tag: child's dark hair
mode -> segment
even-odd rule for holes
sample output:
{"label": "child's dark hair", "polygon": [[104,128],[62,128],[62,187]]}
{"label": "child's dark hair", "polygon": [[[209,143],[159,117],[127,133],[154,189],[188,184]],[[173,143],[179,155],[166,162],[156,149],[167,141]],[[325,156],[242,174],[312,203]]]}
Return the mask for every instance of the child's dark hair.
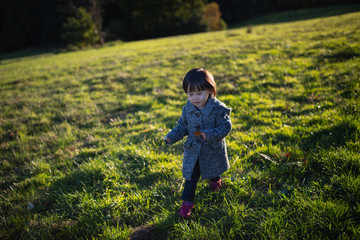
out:
{"label": "child's dark hair", "polygon": [[185,75],[185,76],[183,80],[183,88],[185,92],[186,93],[190,92],[206,90],[210,90],[215,97],[216,95],[216,84],[213,77],[211,73],[206,70],[202,68],[195,68],[191,70]]}

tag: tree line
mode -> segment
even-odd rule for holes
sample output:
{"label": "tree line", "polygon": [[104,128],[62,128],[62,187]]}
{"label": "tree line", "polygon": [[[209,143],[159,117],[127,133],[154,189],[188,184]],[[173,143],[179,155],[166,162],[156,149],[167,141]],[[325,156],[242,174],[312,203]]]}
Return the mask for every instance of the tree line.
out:
{"label": "tree line", "polygon": [[3,0],[0,3],[0,52],[7,52],[31,47],[48,46],[84,46],[96,44],[103,44],[108,41],[118,40],[129,41],[175,35],[225,29],[228,24],[232,24],[242,21],[255,15],[278,11],[324,6],[332,4],[357,3],[354,0],[238,0],[113,0]]}

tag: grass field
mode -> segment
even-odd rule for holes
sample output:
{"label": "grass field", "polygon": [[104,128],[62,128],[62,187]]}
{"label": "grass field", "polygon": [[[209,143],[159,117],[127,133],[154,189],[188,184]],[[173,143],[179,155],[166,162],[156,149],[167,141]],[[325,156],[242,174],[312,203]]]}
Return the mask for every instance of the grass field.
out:
{"label": "grass field", "polygon": [[[246,27],[223,31],[125,43],[115,42],[101,48],[72,52],[40,54],[21,58],[4,59],[0,60],[0,114],[1,158],[0,239],[156,239],[360,239],[360,91],[360,11],[336,16],[275,24],[254,25],[249,34]],[[181,81],[185,73],[193,67],[205,67],[213,73],[218,85],[218,98],[232,108],[233,130],[227,138],[231,169],[222,176],[226,186],[220,193],[211,193],[206,181],[199,182],[195,205],[195,214],[191,220],[183,220],[178,217],[183,179],[181,175],[182,143],[165,147],[162,138],[176,123],[187,98],[181,88]]]}

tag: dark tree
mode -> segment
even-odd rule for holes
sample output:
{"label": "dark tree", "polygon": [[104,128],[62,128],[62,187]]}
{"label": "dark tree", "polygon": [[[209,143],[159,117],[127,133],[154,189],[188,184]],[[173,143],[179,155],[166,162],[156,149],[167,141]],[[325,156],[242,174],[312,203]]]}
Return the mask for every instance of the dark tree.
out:
{"label": "dark tree", "polygon": [[103,5],[110,0],[60,0],[60,4],[58,6],[59,11],[60,11],[65,14],[69,17],[73,17],[77,15],[78,13],[78,9],[81,8],[86,10],[91,16],[97,30],[98,37],[100,44],[104,44],[105,43],[105,39],[103,29]]}
{"label": "dark tree", "polygon": [[68,17],[64,25],[64,30],[62,34],[63,39],[69,44],[69,46],[81,47],[93,45],[99,41],[99,35],[95,24],[90,13],[85,9],[80,6],[77,10],[76,16],[72,17]]}

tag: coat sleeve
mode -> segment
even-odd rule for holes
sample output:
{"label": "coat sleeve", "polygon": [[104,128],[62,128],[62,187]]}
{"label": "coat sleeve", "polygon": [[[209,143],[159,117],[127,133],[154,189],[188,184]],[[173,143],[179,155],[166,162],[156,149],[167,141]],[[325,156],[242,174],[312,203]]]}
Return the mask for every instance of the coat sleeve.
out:
{"label": "coat sleeve", "polygon": [[217,112],[216,121],[216,127],[214,128],[206,129],[202,131],[207,135],[207,143],[210,143],[219,141],[227,136],[230,132],[232,128],[232,125],[230,117],[231,109],[226,107]]}
{"label": "coat sleeve", "polygon": [[[184,111],[185,113],[185,106],[182,111],[182,114],[176,125],[166,136],[172,142],[166,144],[168,145],[170,145],[175,143],[183,138],[184,136],[188,135],[188,127],[186,117]],[[166,143],[166,141],[164,142]]]}

